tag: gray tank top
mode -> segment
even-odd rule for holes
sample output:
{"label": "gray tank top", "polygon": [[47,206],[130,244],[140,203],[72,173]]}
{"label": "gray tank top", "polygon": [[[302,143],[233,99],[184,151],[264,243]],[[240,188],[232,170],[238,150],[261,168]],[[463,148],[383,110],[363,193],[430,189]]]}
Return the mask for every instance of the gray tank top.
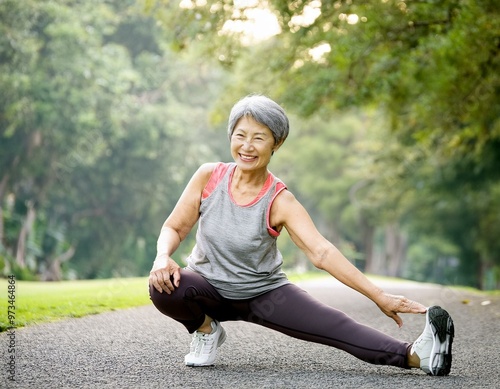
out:
{"label": "gray tank top", "polygon": [[281,268],[283,260],[276,241],[280,233],[269,226],[269,214],[272,203],[277,195],[287,187],[270,173],[262,190],[254,201],[246,205],[239,205],[233,200],[229,190],[232,175],[236,166],[234,163],[229,164],[219,163],[215,169],[203,193],[200,209],[200,215],[196,237],[196,244],[187,260],[188,264],[187,268],[200,274],[217,289],[222,296],[229,299],[245,299],[253,297],[289,283]]}

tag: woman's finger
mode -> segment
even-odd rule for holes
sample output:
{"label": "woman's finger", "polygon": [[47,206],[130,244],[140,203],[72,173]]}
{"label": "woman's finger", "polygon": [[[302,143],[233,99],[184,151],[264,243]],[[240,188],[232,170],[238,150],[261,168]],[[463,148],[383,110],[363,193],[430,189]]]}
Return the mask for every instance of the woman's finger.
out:
{"label": "woman's finger", "polygon": [[180,268],[178,268],[174,271],[173,276],[173,284],[176,286],[174,287],[179,287],[181,276]]}
{"label": "woman's finger", "polygon": [[167,294],[171,294],[171,293],[174,289],[174,288],[170,280],[170,274],[166,271],[161,271],[162,280],[161,284],[162,288]]}
{"label": "woman's finger", "polygon": [[149,278],[150,284],[151,285],[160,293],[164,292],[159,282],[158,281],[158,277],[153,273],[151,273]]}
{"label": "woman's finger", "polygon": [[412,313],[426,313],[427,309],[425,306],[415,301],[410,300],[410,308],[409,312]]}
{"label": "woman's finger", "polygon": [[406,313],[425,313],[426,311],[426,307],[421,304],[415,301],[402,297],[402,299],[400,303],[400,308],[397,312]]}
{"label": "woman's finger", "polygon": [[403,325],[403,321],[400,316],[396,313],[395,312],[392,316],[393,319],[397,324],[400,329]]}

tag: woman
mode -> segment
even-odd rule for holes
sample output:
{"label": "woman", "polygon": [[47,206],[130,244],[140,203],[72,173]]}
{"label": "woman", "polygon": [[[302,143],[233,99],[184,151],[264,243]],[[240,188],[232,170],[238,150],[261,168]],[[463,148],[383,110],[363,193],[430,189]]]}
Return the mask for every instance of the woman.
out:
{"label": "woman", "polygon": [[[184,325],[193,337],[185,362],[186,366],[206,366],[214,363],[217,349],[225,340],[226,334],[220,323],[229,320],[242,320],[259,324],[297,338],[337,347],[369,363],[411,368],[418,367],[430,375],[448,375],[451,367],[451,349],[454,332],[453,321],[446,311],[438,307],[427,308],[404,297],[387,294],[373,284],[342,255],[339,250],[319,233],[306,210],[280,180],[267,171],[271,158],[288,136],[289,122],[284,110],[275,102],[265,96],[253,95],[241,99],[231,110],[228,126],[231,153],[235,163],[212,163],[202,165],[193,176],[161,230],[157,246],[157,255],[149,278],[151,299],[159,311]],[[402,342],[369,327],[356,322],[343,313],[316,300],[288,280],[281,269],[282,257],[275,242],[283,228],[317,268],[324,270],[348,286],[365,295],[401,327],[402,321],[398,313],[426,313],[425,330],[413,344]],[[183,269],[171,258],[172,254],[198,221],[196,244]]]}

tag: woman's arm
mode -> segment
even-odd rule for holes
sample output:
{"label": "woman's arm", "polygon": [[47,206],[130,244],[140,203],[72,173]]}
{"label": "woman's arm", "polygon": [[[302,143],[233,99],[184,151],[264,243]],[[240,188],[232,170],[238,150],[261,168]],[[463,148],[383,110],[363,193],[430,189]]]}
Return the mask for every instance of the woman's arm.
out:
{"label": "woman's arm", "polygon": [[380,288],[375,285],[360,271],[330,242],[320,234],[308,213],[296,198],[289,191],[285,190],[276,198],[271,211],[271,225],[284,226],[295,244],[304,252],[315,267],[326,271],[344,284],[361,293],[375,302],[384,313],[395,320],[398,325],[402,326],[402,320],[396,313],[423,313],[427,311],[423,305],[400,296],[395,296],[384,293]]}
{"label": "woman's arm", "polygon": [[203,164],[194,174],[184,190],[174,209],[163,224],[157,243],[157,254],[150,274],[149,281],[150,285],[156,288],[160,293],[164,291],[169,294],[179,285],[180,279],[180,267],[171,257],[196,223],[199,217],[199,211],[201,200],[202,192],[211,175],[216,164]]}

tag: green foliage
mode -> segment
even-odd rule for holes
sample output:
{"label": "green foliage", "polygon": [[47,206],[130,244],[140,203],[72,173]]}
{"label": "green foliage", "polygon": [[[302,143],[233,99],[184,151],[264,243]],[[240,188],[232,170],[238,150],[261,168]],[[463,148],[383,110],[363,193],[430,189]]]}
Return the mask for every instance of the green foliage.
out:
{"label": "green foliage", "polygon": [[[287,141],[286,145],[278,151],[273,162],[273,168],[314,215],[324,219],[330,226],[330,233],[327,226],[322,229],[334,241],[338,241],[339,231],[342,236],[349,235],[348,230],[350,216],[348,214],[352,206],[349,196],[349,190],[357,182],[362,179],[362,170],[359,160],[352,158],[352,150],[357,149],[361,152],[361,140],[364,134],[363,120],[367,120],[367,117],[355,112],[342,115],[338,115],[334,120],[325,120],[318,117],[307,120],[292,120],[292,132]],[[341,218],[345,219],[346,223],[340,223]]]}
{"label": "green foliage", "polygon": [[[222,139],[211,132],[206,118],[222,72],[188,53],[174,54],[164,45],[163,30],[132,1],[92,2],[57,1],[19,3],[8,1],[0,3],[2,36],[0,43],[0,89],[10,91],[0,96],[0,153],[1,157],[0,202],[3,210],[1,222],[6,232],[2,238],[5,273],[19,268],[18,275],[25,279],[28,273],[39,274],[44,279],[59,279],[61,270],[69,277],[88,278],[146,274],[156,253],[156,237],[163,221],[174,205],[187,181],[199,164],[208,160],[217,160],[218,142]],[[17,256],[21,241],[26,244],[21,264]],[[28,223],[28,207],[35,217]]]}
{"label": "green foliage", "polygon": [[[322,209],[324,224],[338,226],[339,214],[350,209],[347,196],[336,196],[330,183],[335,181],[336,172],[345,179],[345,187],[335,187],[345,193],[354,187],[362,229],[397,221],[405,231],[411,231],[424,240],[436,234],[446,243],[458,247],[459,266],[452,282],[482,285],[486,272],[498,266],[500,259],[495,243],[487,237],[500,226],[494,194],[499,181],[500,163],[500,18],[498,6],[494,0],[374,1],[296,2],[269,1],[269,5],[281,27],[281,33],[265,42],[245,50],[241,47],[232,52],[237,74],[228,91],[231,96],[239,96],[250,89],[268,94],[302,117],[318,115],[335,119],[338,111],[358,107],[376,109],[385,116],[385,128],[374,126],[367,129],[367,137],[374,142],[370,153],[349,148],[352,158],[370,158],[371,168],[365,167],[358,179],[350,182],[334,162],[342,153],[326,128],[313,134],[311,139],[301,135],[300,145],[294,145],[293,152],[302,156],[291,156],[286,164],[300,171],[303,164],[306,171],[297,174],[299,193],[311,209]],[[206,6],[195,6],[191,12],[203,12],[222,3],[218,1],[208,1]],[[316,16],[307,21],[297,19],[316,7]],[[326,48],[321,56],[315,57],[311,49]],[[236,15],[246,15],[243,5]],[[326,145],[334,157],[327,159]],[[205,34],[216,38],[216,30]],[[432,261],[439,261],[436,251]]]}
{"label": "green foliage", "polygon": [[407,255],[408,259],[404,274],[407,278],[419,281],[453,284],[454,283],[465,283],[464,279],[460,281],[456,280],[457,275],[456,268],[458,264],[458,258],[459,248],[438,237],[424,236],[414,242],[409,246]]}
{"label": "green foliage", "polygon": [[[0,1],[0,89],[7,92],[0,94],[0,197],[2,230],[0,256],[5,271],[19,271],[48,276],[61,268],[69,278],[145,274],[155,253],[155,241],[162,221],[174,205],[189,177],[201,162],[229,159],[223,126],[230,106],[244,94],[255,92],[269,94],[293,114],[292,133],[275,157],[271,167],[309,209],[324,234],[354,259],[369,264],[375,247],[374,236],[388,225],[399,226],[399,234],[409,236],[406,274],[415,278],[438,277],[441,282],[498,287],[500,215],[500,49],[500,14],[495,0],[467,0],[292,2],[277,1],[242,3],[217,0],[172,2],[163,0],[121,1]],[[281,34],[252,46],[242,33],[224,28],[248,20],[247,9],[269,7],[281,29]],[[303,260],[286,240],[282,244],[290,268]],[[441,274],[432,271],[442,258],[453,258]],[[192,243],[192,235],[175,258],[180,262]],[[24,263],[18,263],[19,242],[24,242]],[[316,13],[312,19],[299,18]]]}

